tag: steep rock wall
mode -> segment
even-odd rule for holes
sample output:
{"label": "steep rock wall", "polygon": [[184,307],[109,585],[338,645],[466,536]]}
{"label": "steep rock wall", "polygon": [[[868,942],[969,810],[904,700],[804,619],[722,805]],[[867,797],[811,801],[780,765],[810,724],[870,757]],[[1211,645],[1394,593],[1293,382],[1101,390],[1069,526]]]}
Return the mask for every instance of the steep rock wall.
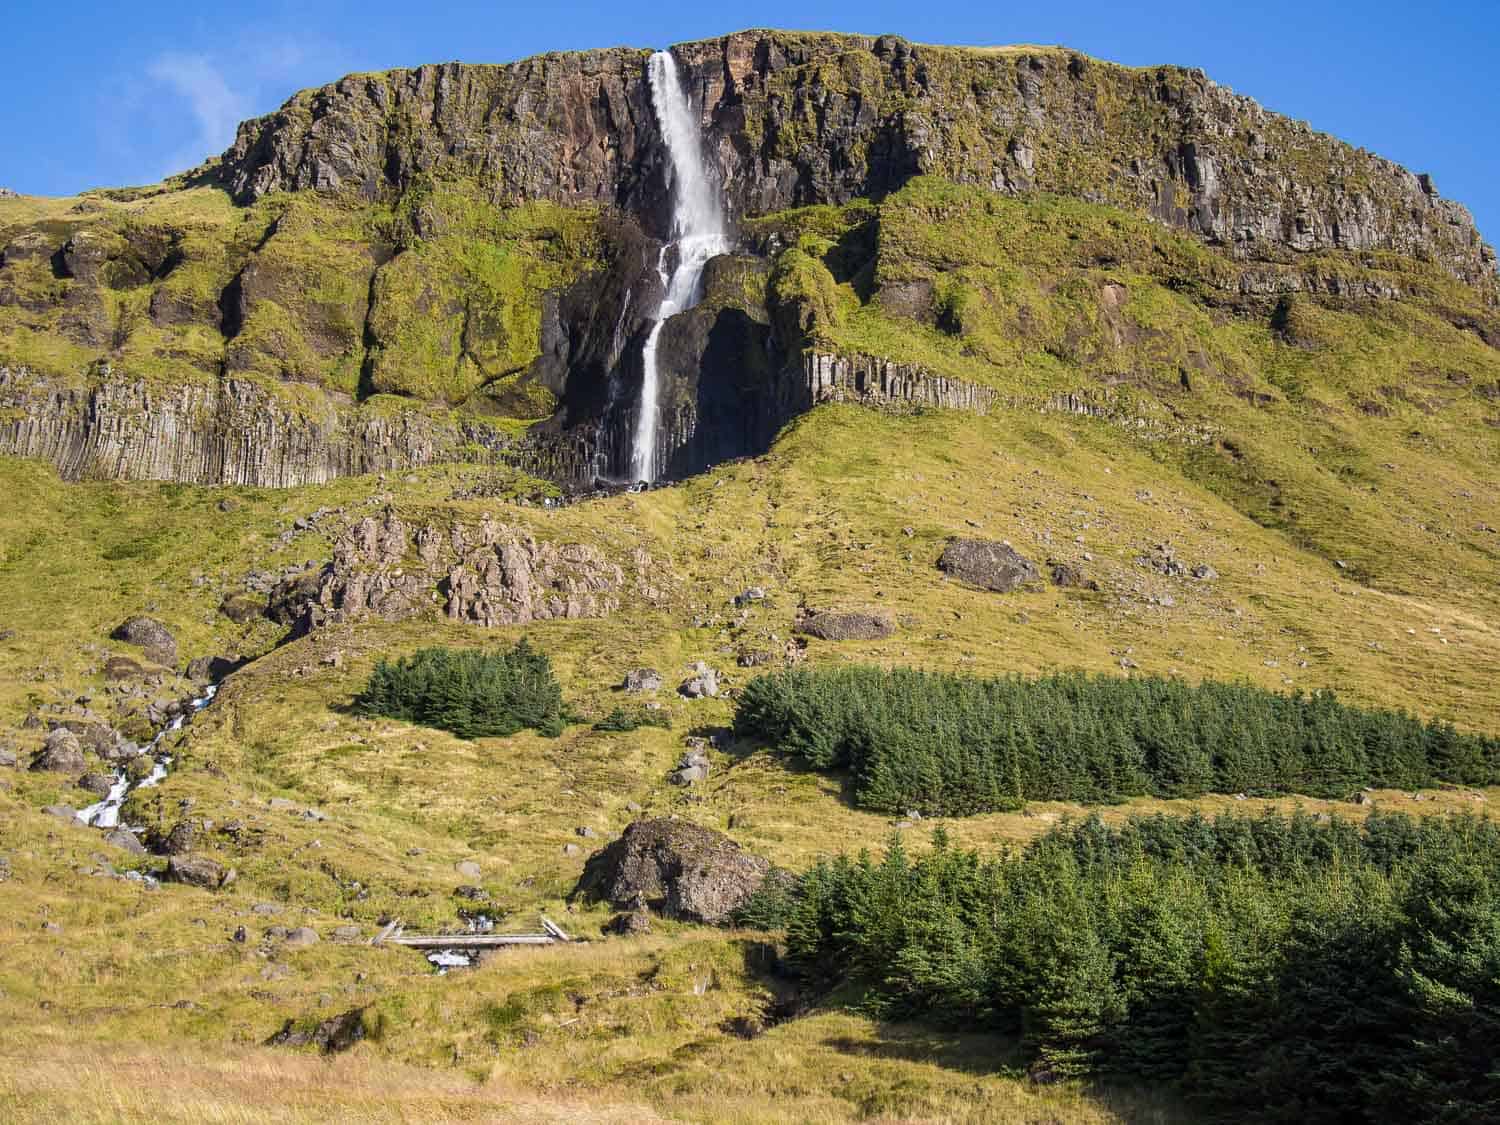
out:
{"label": "steep rock wall", "polygon": [[477,442],[505,443],[503,438],[479,425],[458,426],[437,421],[419,412],[365,412],[321,394],[310,399],[308,409],[299,409],[253,382],[230,378],[211,382],[157,386],[146,382],[103,379],[84,386],[72,386],[37,376],[27,370],[0,367],[0,453],[49,460],[66,479],[130,479],[282,487],[324,482],[345,475],[397,469],[462,458],[464,446]]}
{"label": "steep rock wall", "polygon": [[[750,31],[675,48],[695,98],[732,211],[737,216],[882,192],[917,174],[934,174],[1007,192],[1051,191],[1146,211],[1244,257],[1271,257],[1318,249],[1387,250],[1435,262],[1465,281],[1495,285],[1495,260],[1463,206],[1439,197],[1430,179],[1266,110],[1195,71],[1172,67],[1127,69],[1061,50],[1023,49],[987,51],[912,45],[900,39]],[[640,51],[620,49],[533,58],[503,67],[450,64],[351,78],[295,97],[275,114],[243,124],[221,167],[225,182],[242,201],[288,189],[356,190],[370,197],[399,192],[414,173],[450,166],[480,179],[496,200],[608,201],[638,212],[658,235],[665,230],[664,170]]]}

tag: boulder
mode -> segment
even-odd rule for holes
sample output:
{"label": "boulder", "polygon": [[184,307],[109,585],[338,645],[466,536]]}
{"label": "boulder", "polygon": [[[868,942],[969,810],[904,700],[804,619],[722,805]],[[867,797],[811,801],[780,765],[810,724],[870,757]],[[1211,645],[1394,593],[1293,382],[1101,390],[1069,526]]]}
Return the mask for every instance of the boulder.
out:
{"label": "boulder", "polygon": [[30,762],[30,770],[76,773],[82,771],[86,764],[82,747],[77,736],[63,727],[49,732],[42,748]]}
{"label": "boulder", "polygon": [[147,850],[135,834],[123,827],[117,827],[104,834],[103,839],[105,843],[118,848],[130,854],[137,855],[147,855]]}
{"label": "boulder", "polygon": [[192,852],[196,843],[197,831],[192,821],[184,820],[176,823],[161,842],[161,851],[170,856],[186,855]]}
{"label": "boulder", "polygon": [[216,889],[225,882],[226,872],[220,864],[204,856],[190,855],[174,855],[169,858],[166,876],[169,881],[176,882],[211,890]]}
{"label": "boulder", "polygon": [[17,757],[14,750],[6,746],[0,746],[0,767],[13,768],[17,766]]}
{"label": "boulder", "polygon": [[641,693],[658,691],[663,685],[663,678],[658,671],[648,668],[638,668],[627,673],[621,688],[628,693]]}
{"label": "boulder", "polygon": [[895,625],[891,619],[883,614],[860,611],[823,611],[806,616],[796,627],[796,632],[827,641],[870,640],[888,637],[895,631]]}
{"label": "boulder", "polygon": [[669,780],[672,784],[680,786],[690,786],[704,781],[709,777],[710,767],[706,765],[680,766],[669,775]]}
{"label": "boulder", "polygon": [[217,683],[248,662],[239,656],[199,656],[188,663],[187,670],[187,677],[198,684]]}
{"label": "boulder", "polygon": [[267,600],[247,593],[233,593],[226,596],[221,602],[218,608],[220,614],[236,624],[246,624],[263,615],[267,608]]}
{"label": "boulder", "polygon": [[721,833],[684,821],[664,818],[635,821],[620,838],[589,857],[574,894],[590,901],[606,901],[621,909],[635,909],[644,904],[672,918],[711,924],[722,923],[758,889],[772,868],[766,859],[748,853]]}
{"label": "boulder", "polygon": [[281,1029],[267,1040],[267,1045],[296,1047],[315,1046],[325,1055],[345,1051],[364,1038],[366,1034],[363,1017],[363,1009],[352,1009],[346,1012],[310,1027],[298,1028],[298,1021],[288,1019]]}
{"label": "boulder", "polygon": [[123,622],[109,635],[113,638],[138,647],[154,662],[169,667],[175,667],[177,660],[177,644],[172,634],[162,623],[151,617],[137,615]]}
{"label": "boulder", "polygon": [[720,689],[717,671],[701,661],[694,666],[693,674],[679,686],[678,692],[689,699],[709,698],[717,696]]}
{"label": "boulder", "polygon": [[319,943],[320,939],[316,931],[310,927],[302,926],[291,930],[285,940],[285,945],[293,947],[306,947]]}
{"label": "boulder", "polygon": [[95,772],[88,772],[81,776],[76,783],[79,788],[97,797],[102,798],[108,795],[115,781],[111,775]]}
{"label": "boulder", "polygon": [[1040,574],[1035,564],[1004,543],[974,539],[955,539],[949,543],[939,560],[939,569],[968,584],[991,591],[1007,593],[1040,579]]}
{"label": "boulder", "polygon": [[1219,576],[1217,571],[1210,564],[1200,564],[1192,568],[1191,575],[1193,578],[1201,581],[1211,581],[1216,580]]}
{"label": "boulder", "polygon": [[114,682],[141,678],[146,674],[144,668],[136,661],[126,656],[112,656],[106,660],[103,669],[104,679]]}

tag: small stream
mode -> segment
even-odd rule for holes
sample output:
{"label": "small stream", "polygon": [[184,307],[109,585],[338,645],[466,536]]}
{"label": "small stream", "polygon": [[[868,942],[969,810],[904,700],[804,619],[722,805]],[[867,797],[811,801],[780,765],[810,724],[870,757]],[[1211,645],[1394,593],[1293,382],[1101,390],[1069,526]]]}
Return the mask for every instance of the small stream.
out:
{"label": "small stream", "polygon": [[112,785],[108,793],[102,800],[77,812],[77,819],[85,825],[102,829],[110,829],[119,826],[120,811],[127,796],[133,791],[155,787],[166,777],[173,758],[167,753],[158,753],[159,746],[168,735],[181,729],[188,719],[211,703],[218,691],[218,684],[213,684],[205,688],[202,695],[191,700],[188,709],[175,717],[159,731],[145,750],[145,754],[154,755],[154,763],[150,774],[133,786],[124,765],[116,771]]}
{"label": "small stream", "polygon": [[[477,960],[479,953],[456,949],[437,949],[426,954],[426,958],[437,970],[438,975],[445,975],[450,968],[470,968]],[[490,916],[481,913],[467,917],[467,933],[472,934],[491,933],[495,927],[495,922]]]}

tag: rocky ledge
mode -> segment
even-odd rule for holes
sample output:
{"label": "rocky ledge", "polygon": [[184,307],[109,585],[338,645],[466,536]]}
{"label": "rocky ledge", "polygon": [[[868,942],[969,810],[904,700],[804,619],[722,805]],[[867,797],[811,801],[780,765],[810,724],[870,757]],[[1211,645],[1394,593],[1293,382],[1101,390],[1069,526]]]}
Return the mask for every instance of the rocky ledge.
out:
{"label": "rocky ledge", "polygon": [[442,613],[451,619],[491,627],[526,624],[538,620],[607,617],[618,609],[624,596],[655,602],[663,598],[663,581],[650,555],[638,546],[624,566],[589,544],[539,541],[527,530],[495,522],[487,514],[476,524],[455,523],[442,528],[431,522],[415,527],[389,511],[381,518],[365,517],[337,539],[332,561],[320,570],[285,580],[270,595],[273,613],[302,633],[325,624],[371,617],[397,621]]}
{"label": "rocky ledge", "polygon": [[[1323,249],[1386,250],[1433,262],[1463,280],[1495,285],[1496,262],[1463,206],[1440,197],[1431,179],[1267,110],[1193,70],[1171,67],[1128,69],[1063,49],[1023,48],[983,51],[912,44],[898,38],[749,31],[673,48],[700,113],[710,156],[735,217],[892,191],[914,175],[930,174],[1010,193],[1053,191],[1141,210],[1247,258]],[[537,198],[615,204],[642,217],[654,234],[666,235],[665,164],[640,50],[617,49],[542,56],[503,66],[448,64],[351,77],[295,96],[276,113],[244,123],[219,167],[224,184],[244,203],[281,190],[355,191],[369,198],[398,195],[421,173],[448,171],[479,179],[497,202]]]}

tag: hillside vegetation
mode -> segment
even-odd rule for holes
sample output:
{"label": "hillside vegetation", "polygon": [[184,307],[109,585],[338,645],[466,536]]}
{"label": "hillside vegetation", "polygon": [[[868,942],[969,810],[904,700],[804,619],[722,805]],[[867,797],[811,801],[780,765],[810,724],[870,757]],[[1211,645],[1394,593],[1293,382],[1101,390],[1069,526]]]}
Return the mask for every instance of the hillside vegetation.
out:
{"label": "hillside vegetation", "polygon": [[[759,1121],[1192,1121],[1209,1112],[1309,1120],[1494,1114],[1493,1078],[1476,1061],[1492,1037],[1500,643],[1500,301],[1479,236],[1411,174],[1237,100],[1190,71],[1125,72],[1064,51],[960,52],[850,37],[750,33],[681,49],[716,110],[712,148],[734,163],[739,245],[711,268],[707,301],[669,326],[674,434],[727,426],[742,454],[659,488],[564,495],[633,417],[636,348],[656,293],[661,174],[634,51],[354,76],[248,125],[225,160],[155,187],[0,204],[0,450],[0,531],[0,1115],[9,1119]],[[723,930],[575,896],[590,854],[642,818],[674,818],[720,832],[778,876]],[[1236,190],[1309,180],[1308,227],[1238,242],[1185,168],[1229,155]],[[411,932],[536,931],[543,914],[586,942],[506,951],[442,976],[416,950],[368,943],[394,920]],[[166,778],[126,797],[127,840],[75,822],[132,750],[170,724],[213,677],[218,695],[163,736]],[[977,388],[966,410],[932,409],[875,384],[811,387],[810,354],[926,386]],[[1023,555],[1032,579],[1001,593],[938,566],[958,538]],[[1329,222],[1364,199],[1382,225],[1335,238]],[[318,1028],[336,1019],[349,1053],[313,1061]],[[934,89],[974,99],[933,117]],[[980,114],[1019,99],[1042,116]]]}

